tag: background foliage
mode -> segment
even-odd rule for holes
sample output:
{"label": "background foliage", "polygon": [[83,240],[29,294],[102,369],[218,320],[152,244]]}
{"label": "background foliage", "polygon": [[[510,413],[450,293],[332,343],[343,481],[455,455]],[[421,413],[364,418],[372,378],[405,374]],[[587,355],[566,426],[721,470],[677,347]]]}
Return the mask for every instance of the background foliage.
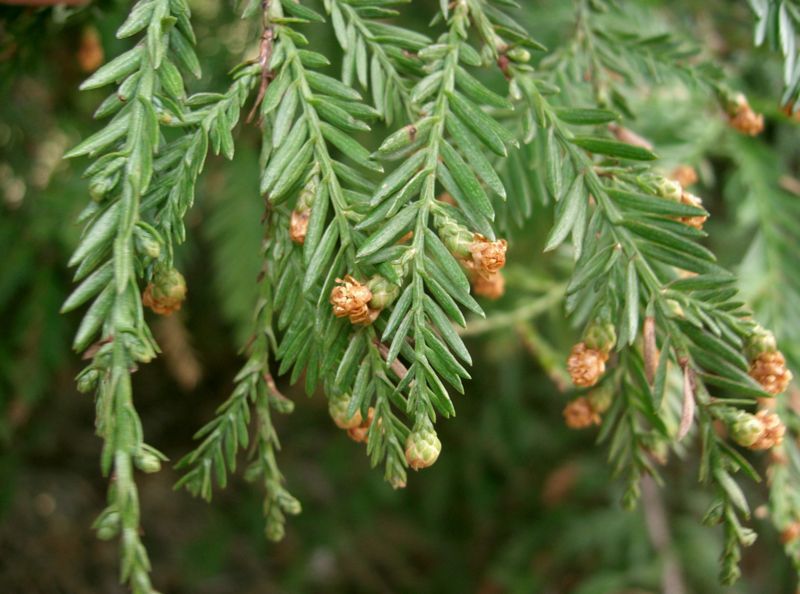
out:
{"label": "background foliage", "polygon": [[[486,304],[489,323],[475,322],[464,336],[474,362],[464,397],[456,397],[458,418],[438,424],[445,452],[432,470],[412,476],[406,490],[392,491],[370,467],[362,447],[346,440],[330,421],[324,400],[281,383],[281,390],[297,403],[294,414],[273,419],[282,441],[281,468],[305,512],[290,522],[283,543],[264,542],[260,492],[236,475],[210,506],[171,488],[180,476],[170,468],[139,480],[143,526],[159,587],[165,592],[333,591],[350,592],[658,592],[678,569],[686,592],[794,592],[796,576],[770,523],[757,513],[751,524],[762,537],[744,554],[742,582],[730,588],[718,585],[716,561],[723,547],[721,531],[699,525],[711,497],[696,485],[694,462],[673,461],[660,471],[671,488],[660,491],[645,483],[642,502],[632,513],[620,507],[626,484],[612,477],[605,447],[596,445],[594,432],[572,432],[562,426],[564,356],[577,337],[556,298],[571,264],[567,253],[541,253],[553,222],[553,207],[534,194],[526,206],[533,214],[518,228],[519,213],[501,211],[512,236],[506,295],[500,302]],[[72,287],[66,264],[81,232],[73,222],[87,200],[87,183],[77,162],[61,160],[67,150],[99,128],[91,117],[103,94],[77,93],[86,65],[87,39],[97,32],[104,56],[114,57],[131,46],[113,37],[129,7],[102,1],[78,10],[3,8],[0,47],[0,209],[0,307],[5,325],[0,345],[1,481],[0,582],[8,592],[113,592],[118,586],[114,544],[96,541],[89,527],[106,497],[97,469],[98,443],[92,432],[93,402],[71,386],[80,366],[70,348],[78,318],[57,313]],[[780,109],[795,88],[793,2],[683,2],[626,2],[626,13],[589,20],[618,49],[631,41],[611,35],[619,27],[645,34],[671,30],[682,43],[699,45],[702,56],[723,65],[727,76],[768,119],[767,134],[754,139],[736,135],[708,100],[708,89],[677,67],[680,51],[671,45],[623,52],[630,81],[616,81],[637,117],[629,125],[656,145],[664,172],[683,162],[698,168],[706,208],[712,213],[706,241],[724,265],[739,270],[742,290],[761,322],[775,330],[794,369],[800,368],[800,292],[796,272],[800,224],[797,123]],[[181,314],[152,323],[165,355],[136,373],[136,403],[150,442],[176,462],[192,447],[192,436],[227,396],[241,362],[235,354],[249,334],[261,263],[260,132],[243,122],[236,130],[236,156],[232,163],[211,155],[197,190],[197,202],[186,218],[189,240],[174,255],[189,284],[190,297]],[[257,52],[258,20],[242,21],[234,8],[212,0],[190,3],[204,74],[191,91],[228,89],[230,69]],[[541,1],[519,12],[527,29],[549,48],[560,48],[576,28],[576,10],[572,3]],[[323,24],[308,29],[314,48],[334,62],[326,71],[336,77],[343,56],[338,41]],[[423,31],[439,5],[417,2],[412,11],[401,7],[403,25]],[[373,151],[389,131],[378,124],[357,139]],[[744,485],[754,507],[768,500],[764,485]],[[753,49],[753,29],[760,18],[768,34],[755,38],[763,49]]]}

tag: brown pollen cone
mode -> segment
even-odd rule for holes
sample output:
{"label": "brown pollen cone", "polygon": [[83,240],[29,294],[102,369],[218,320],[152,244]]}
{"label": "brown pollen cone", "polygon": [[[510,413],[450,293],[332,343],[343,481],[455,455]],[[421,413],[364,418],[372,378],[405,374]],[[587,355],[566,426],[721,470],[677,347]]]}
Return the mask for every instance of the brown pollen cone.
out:
{"label": "brown pollen cone", "polygon": [[307,232],[310,215],[310,210],[306,209],[301,210],[296,210],[292,211],[291,215],[289,232],[291,241],[300,245],[304,244]]}
{"label": "brown pollen cone", "polygon": [[794,521],[790,523],[785,529],[781,531],[780,539],[783,544],[787,544],[796,541],[800,536],[800,522]]}
{"label": "brown pollen cone", "polygon": [[333,289],[330,296],[330,302],[333,307],[333,312],[336,317],[349,317],[351,324],[369,324],[372,320],[371,314],[368,304],[372,297],[372,293],[368,287],[359,282],[348,274],[344,279],[336,279],[338,284]]}
{"label": "brown pollen cone", "polygon": [[368,410],[368,414],[366,419],[362,421],[358,427],[348,429],[347,433],[350,438],[357,443],[361,443],[367,440],[369,430],[374,418],[375,409],[371,406]]}
{"label": "brown pollen cone", "polygon": [[764,118],[762,114],[758,114],[753,110],[744,96],[741,95],[737,97],[735,105],[729,112],[729,120],[731,127],[742,133],[751,136],[759,135],[764,129]]}
{"label": "brown pollen cone", "polygon": [[83,30],[77,55],[77,59],[80,69],[84,72],[93,72],[103,64],[105,57],[103,48],[99,34],[96,28],[90,26]]}
{"label": "brown pollen cone", "polygon": [[684,188],[694,185],[698,180],[698,176],[696,170],[692,167],[688,165],[679,165],[674,169],[670,175],[670,178],[679,183]]}
{"label": "brown pollen cone", "polygon": [[783,354],[779,351],[769,351],[759,354],[751,364],[749,374],[754,380],[760,384],[765,391],[773,395],[777,395],[783,393],[787,388],[793,377],[791,371],[786,368],[786,362]]}
{"label": "brown pollen cone", "polygon": [[[708,218],[708,215],[703,215],[701,216],[697,216],[679,217],[678,220],[683,223],[701,231]],[[684,191],[681,196],[681,203],[690,206],[701,207],[703,206],[702,199],[688,192]]]}
{"label": "brown pollen cone", "polygon": [[763,423],[764,429],[755,442],[750,447],[750,449],[757,450],[766,450],[781,445],[786,429],[777,414],[764,410],[760,410],[755,416]]}
{"label": "brown pollen cone", "polygon": [[567,362],[568,371],[575,385],[579,387],[590,387],[596,384],[605,371],[605,363],[609,356],[604,352],[587,347],[585,343],[581,342],[573,346]]}
{"label": "brown pollen cone", "polygon": [[601,421],[601,417],[594,409],[588,398],[584,397],[580,397],[567,404],[563,411],[563,415],[567,426],[572,429],[582,429],[587,428],[593,425],[600,425]]}
{"label": "brown pollen cone", "polygon": [[142,295],[142,302],[144,306],[148,307],[154,312],[160,315],[169,315],[181,309],[183,301],[185,300],[187,290],[184,278],[178,271],[173,269],[162,274],[154,276],[153,282],[149,283]]}
{"label": "brown pollen cone", "polygon": [[472,280],[473,290],[475,295],[487,298],[487,299],[496,300],[502,297],[505,291],[505,280],[502,272],[497,272],[487,277],[479,274],[474,274]]}
{"label": "brown pollen cone", "polygon": [[500,240],[492,241],[480,234],[476,233],[473,238],[473,242],[470,244],[469,249],[474,267],[474,271],[481,276],[488,277],[496,273],[504,267],[506,260],[507,240]]}

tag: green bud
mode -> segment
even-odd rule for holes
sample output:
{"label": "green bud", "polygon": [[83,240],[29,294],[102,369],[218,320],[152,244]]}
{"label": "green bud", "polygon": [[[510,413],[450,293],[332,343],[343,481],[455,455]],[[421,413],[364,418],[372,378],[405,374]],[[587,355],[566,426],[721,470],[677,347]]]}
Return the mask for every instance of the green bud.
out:
{"label": "green bud", "polygon": [[370,308],[381,310],[392,304],[396,300],[399,295],[400,287],[379,275],[374,275],[367,284],[372,294],[372,298],[369,303]]}
{"label": "green bud", "polygon": [[156,260],[161,255],[161,247],[160,243],[150,236],[150,234],[141,231],[136,234],[136,246],[138,252]]}
{"label": "green bud", "polygon": [[672,317],[679,318],[685,318],[685,314],[683,310],[681,305],[676,301],[671,299],[667,299],[666,303]]}
{"label": "green bud", "polygon": [[95,523],[94,527],[96,531],[97,537],[101,540],[107,541],[116,537],[119,533],[121,525],[120,516],[118,512],[114,511],[110,511],[101,515]]}
{"label": "green bud", "polygon": [[613,400],[614,392],[613,388],[607,384],[600,387],[593,389],[587,396],[588,399],[593,411],[599,414],[606,412],[610,407]]}
{"label": "green bud", "polygon": [[269,517],[267,520],[265,530],[265,535],[267,539],[273,542],[279,542],[285,537],[285,530],[283,518],[278,519],[278,518]]}
{"label": "green bud", "polygon": [[328,407],[330,415],[336,425],[342,429],[351,429],[360,426],[363,420],[360,411],[356,410],[351,416],[349,413],[349,409],[352,398],[348,392],[347,393],[329,396]]}
{"label": "green bud", "polygon": [[588,328],[584,336],[584,341],[588,348],[606,353],[609,353],[614,347],[616,343],[616,334],[614,325],[609,322],[594,322]]}
{"label": "green bud", "polygon": [[708,526],[714,526],[719,524],[722,520],[724,512],[724,503],[720,500],[715,500],[708,509],[702,520],[703,525]]}
{"label": "green bud", "polygon": [[92,179],[89,185],[89,193],[92,199],[96,202],[101,202],[109,191],[116,185],[116,178],[104,175],[100,176],[97,176]]}
{"label": "green bud", "polygon": [[283,489],[278,495],[277,499],[279,507],[286,513],[292,515],[297,515],[301,513],[302,509],[301,503],[296,498]]}
{"label": "green bud", "polygon": [[736,443],[744,447],[750,447],[757,441],[764,431],[764,426],[762,421],[753,415],[745,412],[740,412],[736,417],[730,428],[731,430],[731,436]]}
{"label": "green bud", "polygon": [[80,393],[89,393],[95,390],[99,381],[100,377],[99,371],[93,368],[87,368],[77,377],[77,388]]}
{"label": "green bud", "polygon": [[454,256],[462,258],[468,258],[471,254],[470,247],[474,240],[474,233],[465,227],[457,223],[457,221],[443,213],[438,213],[434,219],[434,223],[437,229],[439,236],[446,247]]}
{"label": "green bud", "polygon": [[675,202],[681,202],[683,191],[683,189],[680,184],[676,181],[671,180],[661,176],[655,183],[656,193],[662,198]]}
{"label": "green bud", "polygon": [[777,345],[775,337],[771,332],[760,326],[757,326],[752,335],[748,338],[746,346],[746,353],[750,361],[755,360],[760,355],[764,353],[773,352],[777,352]]}
{"label": "green bud", "polygon": [[433,427],[429,426],[416,430],[409,435],[406,442],[405,454],[407,462],[411,468],[417,470],[428,467],[434,464],[440,454],[442,446]]}
{"label": "green bud", "polygon": [[141,451],[134,458],[135,465],[143,472],[150,474],[160,471],[161,467],[161,462],[157,456],[151,452],[147,451]]}
{"label": "green bud", "polygon": [[507,56],[512,60],[519,63],[526,63],[530,61],[531,55],[529,51],[525,49],[520,47],[516,47],[507,52]]}

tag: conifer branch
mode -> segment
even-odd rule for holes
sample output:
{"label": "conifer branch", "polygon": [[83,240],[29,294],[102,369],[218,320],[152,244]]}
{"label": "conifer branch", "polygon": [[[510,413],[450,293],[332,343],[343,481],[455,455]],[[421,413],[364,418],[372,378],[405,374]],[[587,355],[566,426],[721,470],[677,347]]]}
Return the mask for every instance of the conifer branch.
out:
{"label": "conifer branch", "polygon": [[[526,64],[506,62],[506,68],[521,99],[528,104],[526,117],[537,126],[547,164],[546,186],[557,204],[555,224],[544,249],[553,250],[572,234],[577,265],[568,289],[567,309],[588,324],[584,339],[570,357],[570,370],[578,386],[590,386],[598,381],[614,343],[635,382],[621,386],[626,398],[638,398],[634,416],[622,416],[612,443],[621,443],[641,434],[636,425],[638,415],[646,418],[662,441],[671,438],[655,403],[662,403],[668,357],[679,364],[683,374],[683,414],[677,440],[692,426],[695,400],[699,406],[698,423],[704,436],[704,469],[701,479],[714,485],[720,495],[718,511],[712,518],[725,524],[726,540],[721,579],[729,584],[738,577],[739,546],[753,542],[752,532],[742,527],[737,514],[749,515],[748,505],[730,474],[742,469],[751,470],[745,460],[711,431],[711,420],[719,418],[740,429],[752,415],[736,407],[738,402],[729,398],[730,412],[708,394],[708,384],[744,398],[742,404],[770,396],[748,373],[750,363],[774,346],[753,347],[763,343],[762,334],[740,302],[736,302],[735,278],[715,264],[715,256],[696,243],[706,213],[679,187],[641,167],[626,167],[625,161],[648,161],[657,158],[645,147],[599,136],[575,136],[569,126],[606,124],[613,116],[603,111],[604,102],[592,110],[555,109],[542,90],[549,91]],[[651,384],[637,360],[621,349],[634,344],[642,320],[641,303],[663,341],[661,362],[644,362],[656,375]],[[632,456],[632,452],[644,450],[644,444],[635,442],[629,451],[612,445],[612,452],[630,452],[620,461],[634,469],[634,479],[640,471],[654,473],[642,455]],[[588,154],[601,156],[613,167],[600,170]],[[675,268],[691,271],[691,277],[681,278]],[[592,408],[592,400],[585,400],[573,406]],[[762,429],[771,419],[759,417]],[[595,100],[603,100],[595,86]],[[485,40],[502,47],[496,38]],[[627,493],[636,494],[631,482]]]}
{"label": "conifer branch", "polygon": [[350,87],[356,78],[362,87],[371,91],[374,106],[386,123],[390,125],[396,116],[411,118],[415,116],[410,95],[410,83],[424,74],[415,53],[432,43],[427,37],[411,30],[386,23],[385,20],[400,15],[393,5],[406,4],[411,0],[395,0],[391,2],[372,0],[355,4],[341,0],[325,0],[325,7],[332,20],[332,25],[336,38],[344,53],[342,68],[342,81]]}
{"label": "conifer branch", "polygon": [[784,81],[784,92],[781,103],[790,115],[795,112],[800,94],[800,71],[797,67],[799,55],[798,50],[798,36],[797,29],[800,22],[800,5],[794,0],[748,0],[751,7],[756,17],[755,34],[755,45],[760,46],[768,44],[770,49],[780,51],[784,59],[783,77]]}
{"label": "conifer branch", "polygon": [[[116,34],[122,39],[147,30],[141,43],[102,67],[82,85],[82,89],[94,89],[122,80],[117,92],[111,95],[98,110],[99,118],[115,114],[108,125],[73,149],[67,156],[101,155],[86,173],[93,176],[91,188],[94,201],[82,215],[87,227],[70,263],[78,266],[76,280],[83,281],[68,299],[63,308],[66,312],[94,299],[75,337],[74,348],[93,360],[77,379],[83,391],[96,390],[97,431],[104,441],[101,465],[104,473],[113,473],[108,505],[95,524],[99,538],[121,537],[121,580],[128,583],[135,594],[154,593],[149,576],[150,565],[141,537],[140,513],[133,467],[156,473],[165,457],[144,442],[142,426],[133,401],[131,375],[137,364],[151,361],[158,349],[144,320],[138,281],[146,266],[152,266],[160,251],[142,218],[142,201],[154,179],[154,156],[160,148],[159,127],[181,85],[178,65],[196,73],[196,59],[190,44],[193,40],[187,5],[181,1],[141,0]],[[175,283],[168,288],[182,290]],[[99,341],[87,349],[99,334]]]}

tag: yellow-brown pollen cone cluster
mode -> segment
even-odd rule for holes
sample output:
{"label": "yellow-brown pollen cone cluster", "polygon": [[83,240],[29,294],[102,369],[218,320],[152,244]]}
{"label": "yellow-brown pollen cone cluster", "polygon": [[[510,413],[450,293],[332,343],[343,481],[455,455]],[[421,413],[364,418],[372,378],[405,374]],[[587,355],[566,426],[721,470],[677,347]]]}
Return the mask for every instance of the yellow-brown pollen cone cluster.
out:
{"label": "yellow-brown pollen cone cluster", "polygon": [[499,271],[488,276],[477,274],[472,274],[472,285],[474,294],[478,296],[493,300],[497,300],[503,296],[505,292],[505,279],[501,271]]}
{"label": "yellow-brown pollen cone cluster", "polygon": [[333,307],[333,314],[338,318],[348,317],[351,323],[355,325],[367,325],[373,321],[372,314],[368,305],[373,296],[369,287],[359,282],[348,274],[344,279],[336,279],[337,284],[332,290],[330,297],[330,302]]}
{"label": "yellow-brown pollen cone cluster", "polygon": [[472,269],[476,274],[488,279],[493,275],[499,272],[504,266],[506,262],[507,241],[503,239],[494,241],[488,239],[483,235],[476,233],[469,247],[469,251],[472,259]]}
{"label": "yellow-brown pollen cone cluster", "polygon": [[575,385],[579,387],[590,387],[596,384],[605,371],[605,364],[608,359],[608,353],[588,347],[585,342],[581,342],[573,346],[567,362],[567,369]]}
{"label": "yellow-brown pollen cone cluster", "polygon": [[679,183],[684,188],[694,185],[698,180],[698,176],[696,170],[692,167],[688,165],[679,165],[670,173],[670,178]]}
{"label": "yellow-brown pollen cone cluster", "polygon": [[590,427],[594,425],[600,425],[602,419],[600,415],[594,408],[589,399],[584,395],[569,402],[563,410],[563,415],[567,426],[571,429],[582,429]]}
{"label": "yellow-brown pollen cone cluster", "polygon": [[170,315],[176,311],[180,310],[187,293],[187,289],[184,277],[174,268],[167,271],[155,274],[152,282],[148,284],[142,295],[142,304],[160,315]]}
{"label": "yellow-brown pollen cone cluster", "polygon": [[767,351],[759,354],[751,363],[749,374],[754,380],[760,384],[764,391],[774,396],[783,393],[787,388],[793,377],[791,371],[787,369],[784,355],[779,351]]}
{"label": "yellow-brown pollen cone cluster", "polygon": [[[695,216],[679,217],[678,220],[682,223],[702,231],[704,225],[708,218],[708,215],[701,215],[699,216]],[[684,190],[681,195],[681,203],[687,205],[702,208],[703,204],[702,199]]]}
{"label": "yellow-brown pollen cone cluster", "polygon": [[289,233],[291,241],[299,245],[304,244],[307,232],[310,215],[310,209],[297,209],[292,211],[290,221]]}
{"label": "yellow-brown pollen cone cluster", "polygon": [[[367,441],[368,433],[374,419],[375,412],[373,407],[369,407],[367,418],[361,421],[358,426],[349,428],[347,431],[348,436],[354,441],[360,443]],[[362,417],[359,413],[359,419]]]}
{"label": "yellow-brown pollen cone cluster", "polygon": [[759,135],[764,129],[764,118],[762,114],[757,114],[750,106],[745,96],[740,94],[735,99],[733,103],[728,109],[728,116],[731,127],[742,133],[751,136]]}
{"label": "yellow-brown pollen cone cluster", "polygon": [[763,428],[760,434],[754,443],[749,448],[755,450],[766,450],[782,444],[786,429],[777,414],[766,410],[761,410],[756,413],[756,419],[762,423]]}

